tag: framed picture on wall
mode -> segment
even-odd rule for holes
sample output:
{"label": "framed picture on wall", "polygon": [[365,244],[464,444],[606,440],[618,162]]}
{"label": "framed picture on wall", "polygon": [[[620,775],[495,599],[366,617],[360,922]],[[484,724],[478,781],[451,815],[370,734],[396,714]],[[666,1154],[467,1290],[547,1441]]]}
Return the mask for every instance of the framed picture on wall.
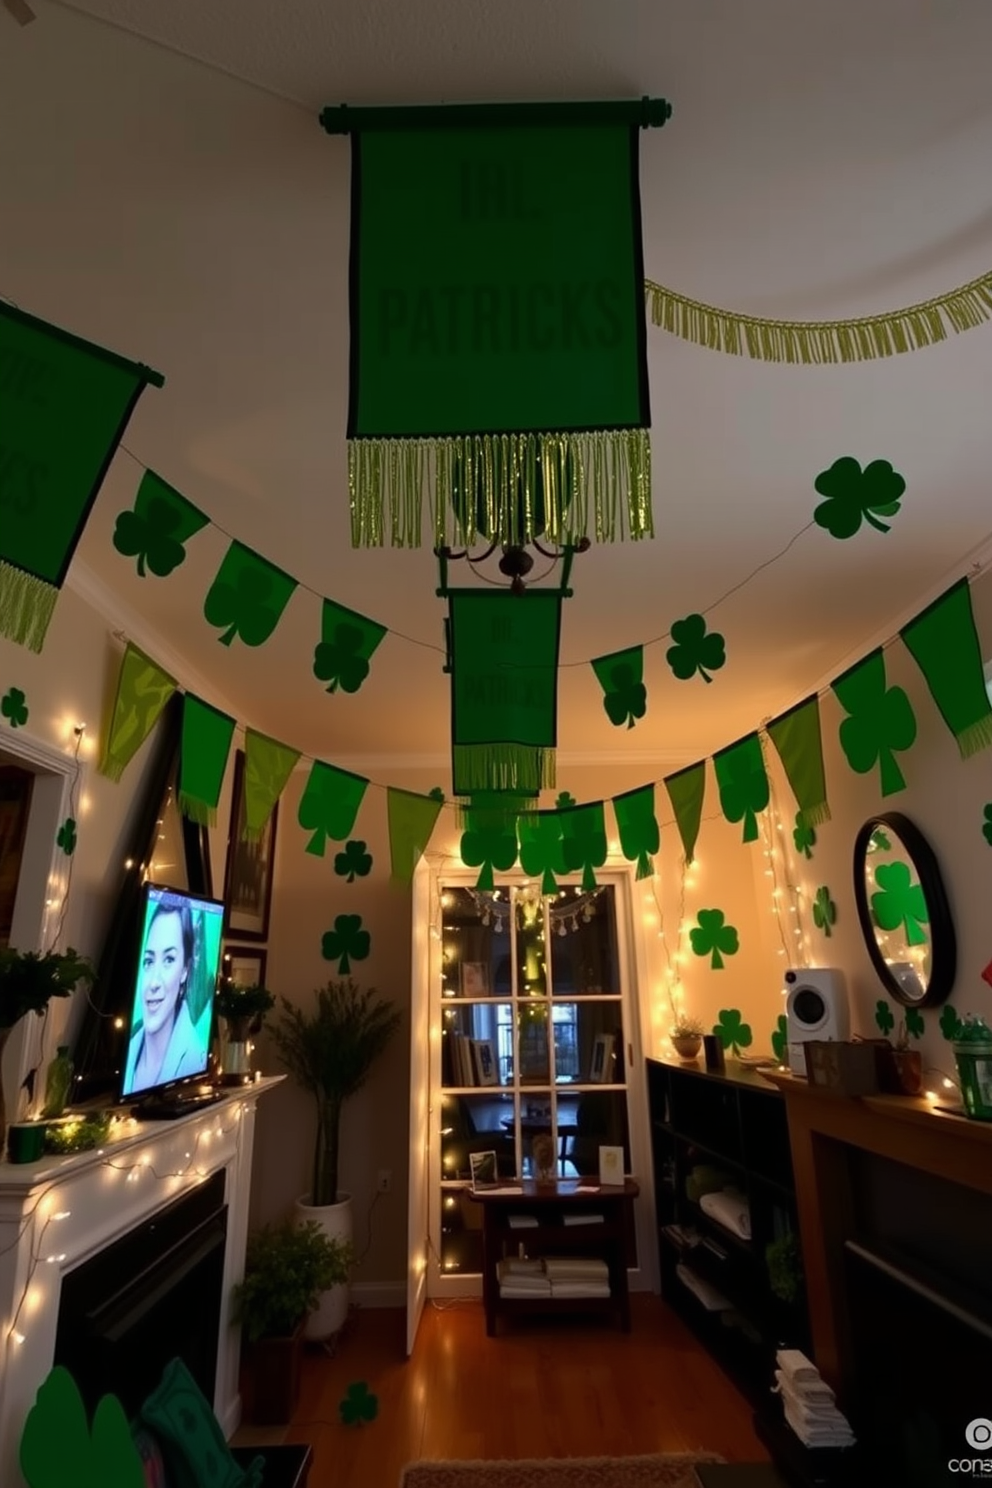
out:
{"label": "framed picture on wall", "polygon": [[612,1077],[612,1070],[614,1035],[610,1033],[602,1033],[597,1035],[593,1045],[589,1078],[592,1083],[609,1083]]}
{"label": "framed picture on wall", "polygon": [[224,935],[234,940],[265,941],[268,937],[278,807],[276,803],[258,842],[245,840],[244,751],[236,752],[224,895],[225,910]]}
{"label": "framed picture on wall", "polygon": [[235,987],[265,986],[267,959],[267,952],[261,948],[225,944],[222,961],[222,974],[225,979],[229,979]]}
{"label": "framed picture on wall", "polygon": [[469,962],[462,962],[460,970],[460,992],[463,997],[485,997],[490,994],[489,967],[487,963]]}

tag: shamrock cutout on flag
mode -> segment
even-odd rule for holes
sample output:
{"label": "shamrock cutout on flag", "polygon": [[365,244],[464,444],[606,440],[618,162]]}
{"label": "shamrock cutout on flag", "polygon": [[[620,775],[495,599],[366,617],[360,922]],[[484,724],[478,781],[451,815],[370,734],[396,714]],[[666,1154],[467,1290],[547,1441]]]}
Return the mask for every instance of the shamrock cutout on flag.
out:
{"label": "shamrock cutout on flag", "polygon": [[876,1004],[875,1011],[875,1022],[883,1036],[888,1037],[895,1025],[895,1020],[892,1012],[887,1002],[883,999],[879,999]]}
{"label": "shamrock cutout on flag", "polygon": [[352,960],[361,961],[368,957],[370,950],[370,933],[362,928],[362,916],[341,914],[336,916],[333,929],[325,932],[322,938],[322,954],[325,960],[338,963],[339,974],[346,975],[350,973]]}
{"label": "shamrock cutout on flag", "polygon": [[124,511],[117,516],[113,538],[113,546],[123,556],[137,558],[137,572],[139,577],[146,577],[146,567],[153,574],[160,577],[169,576],[187,557],[183,543],[175,534],[185,526],[182,509],[163,497],[153,496],[147,503],[143,515],[136,511]]}
{"label": "shamrock cutout on flag", "polygon": [[992,846],[992,802],[985,804],[983,811],[983,815],[984,819],[982,829],[983,834],[987,842]]}
{"label": "shamrock cutout on flag", "polygon": [[742,841],[746,843],[757,840],[759,833],[756,813],[764,810],[769,803],[770,789],[760,746],[752,735],[750,745],[746,743],[721,752],[714,761],[718,782],[721,807],[727,820],[732,823],[743,821]]}
{"label": "shamrock cutout on flag", "polygon": [[905,1026],[908,1034],[917,1039],[921,1038],[925,1031],[925,1023],[922,1012],[917,1008],[907,1008],[904,1017]]}
{"label": "shamrock cutout on flag", "polygon": [[319,762],[314,765],[298,807],[297,820],[304,830],[313,834],[307,844],[306,851],[315,856],[324,857],[328,838],[338,841],[346,839],[353,828],[368,782],[362,778]]}
{"label": "shamrock cutout on flag", "polygon": [[332,640],[319,642],[314,650],[313,673],[317,679],[328,684],[326,691],[333,694],[340,687],[342,691],[352,694],[358,691],[370,673],[370,662],[360,654],[364,639],[363,631],[358,627],[342,621],[334,627]]}
{"label": "shamrock cutout on flag", "polygon": [[345,877],[349,883],[354,882],[356,876],[363,877],[369,874],[373,865],[372,855],[366,851],[367,844],[360,840],[348,840],[344,850],[335,856],[334,871],[339,876]]}
{"label": "shamrock cutout on flag", "polygon": [[719,1012],[718,1021],[713,1027],[712,1031],[719,1039],[724,1050],[730,1049],[736,1056],[743,1050],[751,1046],[753,1039],[751,1027],[742,1021],[742,1015],[739,1009],[726,1009]]}
{"label": "shamrock cutout on flag", "polygon": [[363,1422],[372,1422],[378,1415],[378,1397],[371,1392],[367,1383],[362,1381],[350,1384],[345,1397],[339,1404],[339,1412],[343,1423],[347,1425],[359,1425]]}
{"label": "shamrock cutout on flag", "polygon": [[878,652],[832,685],[849,716],[840,723],[839,738],[842,749],[852,769],[857,773],[866,774],[879,764],[882,795],[889,795],[905,787],[905,779],[894,754],[910,749],[916,738],[917,726],[913,710],[905,690],[898,686],[887,687],[883,656]]}
{"label": "shamrock cutout on flag", "polygon": [[218,576],[207,593],[203,612],[209,624],[226,628],[218,638],[221,643],[229,646],[236,636],[253,648],[269,640],[282,614],[281,604],[271,603],[277,598],[275,578],[271,572],[259,567],[245,567],[239,570],[231,584]]}
{"label": "shamrock cutout on flag", "polygon": [[807,822],[801,812],[797,812],[795,816],[795,823],[793,831],[793,840],[796,851],[801,853],[809,860],[812,856],[812,849],[816,842],[816,832],[814,827]]}
{"label": "shamrock cutout on flag", "polygon": [[724,667],[726,658],[724,637],[719,632],[706,633],[706,621],[703,615],[695,613],[675,622],[671,626],[671,638],[675,643],[666,653],[666,659],[676,678],[689,681],[697,672],[708,684],[713,680],[709,673]]}
{"label": "shamrock cutout on flag", "polygon": [[27,723],[29,715],[25,693],[19,688],[11,687],[0,702],[0,715],[7,719],[12,729],[23,726]]}
{"label": "shamrock cutout on flag", "polygon": [[566,872],[566,866],[561,821],[555,812],[546,812],[521,817],[518,824],[521,867],[528,876],[541,878],[541,891],[544,896],[558,892],[556,875]]}
{"label": "shamrock cutout on flag", "polygon": [[736,928],[726,924],[724,911],[717,909],[701,909],[697,915],[698,925],[689,931],[692,950],[699,957],[711,955],[711,969],[724,969],[723,955],[734,955],[739,949],[739,936]]}
{"label": "shamrock cutout on flag", "polygon": [[771,1036],[772,1051],[779,1064],[783,1064],[786,1060],[788,1041],[788,1023],[786,1015],[782,1014],[777,1019],[776,1027]]}
{"label": "shamrock cutout on flag", "polygon": [[460,854],[463,863],[468,867],[480,867],[480,872],[476,887],[481,890],[492,890],[494,886],[494,871],[508,872],[517,860],[517,844],[515,822],[513,815],[487,811],[476,812],[470,808],[467,814],[467,826],[461,837]]}
{"label": "shamrock cutout on flag", "polygon": [[894,470],[890,462],[883,460],[872,461],[863,470],[856,459],[847,456],[837,459],[829,469],[820,473],[814,481],[814,489],[826,499],[815,508],[813,520],[835,538],[842,540],[854,536],[860,529],[863,520],[880,532],[887,533],[891,528],[878,518],[897,514],[900,508],[900,500],[907,486],[904,478]]}
{"label": "shamrock cutout on flag", "polygon": [[58,830],[56,841],[58,845],[67,856],[71,856],[75,849],[77,841],[76,828],[76,822],[70,815],[63,823]]}
{"label": "shamrock cutout on flag", "polygon": [[954,1007],[949,1003],[945,1003],[939,1019],[939,1028],[945,1040],[949,1042],[956,1042],[960,1037],[963,1023]]}
{"label": "shamrock cutout on flag", "polygon": [[875,881],[880,891],[871,895],[872,918],[882,931],[892,931],[901,928],[909,946],[926,944],[928,933],[921,927],[929,922],[926,898],[921,883],[913,883],[910,866],[906,862],[899,861],[888,864],[882,864],[875,870]]}
{"label": "shamrock cutout on flag", "polygon": [[818,888],[814,899],[812,912],[815,925],[822,930],[827,937],[831,937],[831,926],[836,922],[837,914],[836,903],[832,900],[828,887],[824,885]]}
{"label": "shamrock cutout on flag", "polygon": [[604,693],[603,704],[608,717],[615,726],[632,728],[636,720],[645,717],[647,703],[646,686],[637,679],[633,669],[628,663],[618,663],[609,673],[609,689]]}
{"label": "shamrock cutout on flag", "polygon": [[[595,868],[605,865],[608,848],[603,803],[594,803],[584,807],[565,810],[561,818],[562,850],[566,872],[582,872],[581,888],[583,892],[590,892],[596,888]],[[561,809],[563,797],[559,797],[558,805]]]}

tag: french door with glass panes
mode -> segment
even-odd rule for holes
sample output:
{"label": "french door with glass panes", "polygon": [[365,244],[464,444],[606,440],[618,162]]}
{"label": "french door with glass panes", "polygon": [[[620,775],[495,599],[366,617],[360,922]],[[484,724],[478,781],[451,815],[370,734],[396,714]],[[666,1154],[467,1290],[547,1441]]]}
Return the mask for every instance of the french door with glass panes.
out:
{"label": "french door with glass panes", "polygon": [[622,1147],[625,1174],[636,1172],[640,1146],[639,1079],[631,1083],[631,1064],[640,1067],[626,875],[618,872],[589,892],[565,882],[551,898],[541,898],[538,885],[505,882],[486,892],[474,887],[475,874],[438,880],[434,933],[436,973],[431,979],[431,1119],[429,1289],[432,1296],[464,1294],[478,1290],[481,1271],[481,1208],[468,1197],[474,1165],[484,1178],[598,1176],[600,1146]]}

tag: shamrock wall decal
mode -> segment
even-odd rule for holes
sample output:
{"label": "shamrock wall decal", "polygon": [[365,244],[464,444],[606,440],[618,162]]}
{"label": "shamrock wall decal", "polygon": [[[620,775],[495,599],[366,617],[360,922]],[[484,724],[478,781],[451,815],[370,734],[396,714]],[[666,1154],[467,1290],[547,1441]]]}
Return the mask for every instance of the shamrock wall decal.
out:
{"label": "shamrock wall decal", "polygon": [[778,1017],[775,1029],[772,1034],[771,1039],[772,1052],[780,1065],[786,1063],[788,1043],[788,1023],[786,1015],[782,1014]]}
{"label": "shamrock wall decal", "polygon": [[350,973],[352,960],[359,961],[367,959],[370,951],[370,933],[362,928],[362,917],[358,915],[342,915],[336,916],[333,929],[325,932],[322,938],[322,955],[326,960],[338,963],[339,974],[346,975]]}
{"label": "shamrock wall decal", "polygon": [[925,945],[928,933],[921,927],[929,922],[928,908],[922,884],[912,882],[911,868],[906,862],[898,861],[887,864],[880,864],[875,871],[875,881],[881,891],[872,894],[870,900],[872,917],[878,927],[884,931],[892,931],[901,927],[909,945]]}
{"label": "shamrock wall decal", "polygon": [[915,741],[917,730],[915,716],[907,695],[900,686],[887,687],[883,654],[879,649],[831,684],[835,693],[849,716],[842,721],[839,731],[840,744],[853,770],[864,775],[879,765],[882,796],[888,795],[905,788],[905,781],[894,752],[907,750]]}
{"label": "shamrock wall decal", "polygon": [[925,1022],[922,1012],[917,1008],[907,1008],[904,1016],[904,1020],[907,1032],[912,1038],[921,1039],[925,1031]]}
{"label": "shamrock wall decal", "polygon": [[706,633],[706,621],[703,615],[695,613],[672,623],[670,634],[674,644],[666,653],[666,659],[675,677],[681,680],[689,680],[698,673],[707,684],[713,681],[709,673],[724,667],[726,658],[724,637],[718,632]]}
{"label": "shamrock wall decal", "polygon": [[346,878],[349,883],[354,882],[356,876],[363,877],[369,874],[373,865],[372,855],[366,851],[367,844],[360,840],[349,840],[343,851],[335,855],[334,871],[338,875]]}
{"label": "shamrock wall decal", "polygon": [[711,955],[711,969],[724,969],[722,956],[736,954],[739,948],[739,936],[736,928],[725,923],[724,911],[717,909],[701,909],[697,915],[698,925],[690,930],[689,935],[693,952],[700,957]]}
{"label": "shamrock wall decal", "polygon": [[895,1020],[888,1003],[884,999],[880,999],[876,1002],[875,1011],[875,1022],[883,1036],[889,1037],[895,1025]]}
{"label": "shamrock wall decal", "polygon": [[259,646],[270,638],[298,582],[238,542],[233,542],[224,559],[204,602],[204,615],[209,624],[222,628],[223,632],[218,638],[223,645],[230,645],[236,636],[249,646]]}
{"label": "shamrock wall decal", "polygon": [[887,851],[891,850],[891,842],[888,836],[884,830],[880,828],[874,831],[870,838],[867,849],[868,852]]}
{"label": "shamrock wall decal", "polygon": [[795,822],[793,830],[793,840],[796,851],[801,853],[809,860],[812,856],[812,849],[817,840],[815,828],[806,821],[802,812],[797,812],[795,816]]}
{"label": "shamrock wall decal", "polygon": [[719,1039],[724,1050],[730,1050],[737,1055],[752,1044],[753,1038],[751,1027],[743,1022],[740,1009],[726,1009],[719,1012],[718,1021],[713,1027],[712,1031]]}
{"label": "shamrock wall decal", "polygon": [[836,460],[830,468],[820,473],[814,481],[814,489],[826,499],[814,510],[814,521],[837,539],[848,539],[859,531],[863,520],[880,532],[887,533],[891,528],[878,518],[896,514],[900,508],[900,500],[907,486],[904,478],[894,470],[890,462],[883,460],[872,461],[863,470],[856,458],[844,456]]}
{"label": "shamrock wall decal", "polygon": [[325,691],[333,693],[340,687],[342,691],[351,694],[357,692],[370,673],[370,664],[360,653],[363,641],[363,632],[359,627],[343,622],[335,626],[331,640],[319,642],[314,651],[313,673],[318,680],[329,683]]}
{"label": "shamrock wall decal", "polygon": [[824,932],[825,936],[830,937],[832,932],[831,927],[836,922],[837,914],[836,903],[832,900],[828,887],[824,885],[818,887],[813,904],[812,914],[815,925]]}
{"label": "shamrock wall decal", "polygon": [[949,1042],[955,1042],[960,1038],[963,1022],[956,1010],[950,1003],[944,1003],[939,1020],[939,1028],[944,1039]]}
{"label": "shamrock wall decal", "polygon": [[992,802],[985,804],[983,811],[983,821],[982,832],[987,842],[992,847]]}
{"label": "shamrock wall decal", "polygon": [[25,693],[19,688],[11,687],[0,701],[0,715],[7,719],[11,728],[23,726],[27,723],[29,715]]}
{"label": "shamrock wall decal", "polygon": [[57,844],[67,856],[71,856],[75,849],[77,841],[76,828],[76,822],[70,815],[58,829],[56,840]]}
{"label": "shamrock wall decal", "polygon": [[362,1381],[349,1384],[345,1397],[339,1404],[339,1412],[343,1423],[347,1425],[357,1425],[375,1420],[378,1413],[378,1397],[371,1392],[367,1383]]}

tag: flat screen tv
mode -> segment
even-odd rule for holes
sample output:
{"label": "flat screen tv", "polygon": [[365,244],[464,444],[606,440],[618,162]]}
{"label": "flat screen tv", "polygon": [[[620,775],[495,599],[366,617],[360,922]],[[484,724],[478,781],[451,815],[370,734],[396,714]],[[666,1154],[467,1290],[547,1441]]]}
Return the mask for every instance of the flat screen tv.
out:
{"label": "flat screen tv", "polygon": [[213,1008],[220,966],[223,903],[181,890],[145,884],[141,901],[137,960],[134,972],[126,1053],[123,1061],[120,1094],[124,1101],[204,1078],[208,1072]]}

